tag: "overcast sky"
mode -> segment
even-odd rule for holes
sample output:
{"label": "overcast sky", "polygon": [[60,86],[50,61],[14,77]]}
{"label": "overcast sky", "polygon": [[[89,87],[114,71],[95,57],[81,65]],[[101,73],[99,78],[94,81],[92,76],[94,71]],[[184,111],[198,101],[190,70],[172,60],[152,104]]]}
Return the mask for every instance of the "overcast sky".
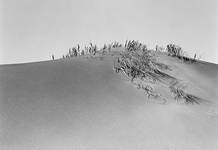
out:
{"label": "overcast sky", "polygon": [[56,57],[60,57],[67,52],[69,48],[78,43],[85,44],[92,42],[97,43],[100,47],[103,43],[116,40],[122,42],[126,39],[132,39],[139,40],[152,48],[156,44],[165,45],[171,42],[175,43],[183,47],[191,56],[196,53],[202,56],[202,59],[212,62],[218,63],[218,36],[217,26],[218,24],[218,14],[216,0],[0,0],[0,64],[11,63],[16,63],[38,61],[51,59],[52,53]]}

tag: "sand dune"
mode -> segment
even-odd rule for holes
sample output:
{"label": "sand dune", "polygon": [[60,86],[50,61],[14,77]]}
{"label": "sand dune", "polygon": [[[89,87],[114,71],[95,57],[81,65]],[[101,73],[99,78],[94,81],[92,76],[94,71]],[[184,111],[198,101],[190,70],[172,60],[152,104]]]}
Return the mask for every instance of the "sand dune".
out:
{"label": "sand dune", "polygon": [[100,150],[104,149],[111,150],[117,149],[122,150],[152,149],[159,150],[216,150],[218,145],[218,65],[204,62],[198,62],[191,64],[183,63],[179,59],[170,57],[162,53],[156,53],[157,60],[170,66],[171,70],[164,71],[174,77],[178,78],[188,92],[199,97],[204,100],[199,104],[181,104],[175,101],[170,94],[169,90],[160,85],[156,85],[156,90],[164,96],[167,101],[164,105],[160,104],[159,100],[152,99],[148,99],[143,90],[139,90],[121,74],[117,73],[113,70],[113,59],[115,58],[110,55],[92,58],[82,57],[26,64],[10,65],[0,66],[0,150],[71,150]]}

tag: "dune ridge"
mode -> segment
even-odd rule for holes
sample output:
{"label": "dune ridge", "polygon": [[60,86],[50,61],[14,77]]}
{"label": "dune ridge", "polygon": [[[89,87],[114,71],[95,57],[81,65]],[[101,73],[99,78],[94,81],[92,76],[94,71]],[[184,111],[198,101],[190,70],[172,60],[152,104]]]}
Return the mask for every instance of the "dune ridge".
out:
{"label": "dune ridge", "polygon": [[[178,58],[169,56],[165,53],[161,52],[155,52],[157,67],[162,64],[163,69],[161,71],[165,74],[150,74],[158,77],[159,81],[154,84],[151,78],[146,81],[146,85],[152,86],[154,94],[160,95],[160,97],[148,96],[145,92],[144,82],[138,78],[133,79],[121,70],[118,74],[114,68],[114,62],[121,56],[123,51],[118,48],[112,48],[110,52],[103,55],[97,52],[94,56],[85,56],[28,64],[0,66],[0,148],[3,150],[36,150],[40,149],[44,150],[73,149],[89,150],[112,149],[126,150],[135,149],[154,149],[161,150],[165,149],[188,150],[215,150],[218,146],[218,101],[218,84],[218,65],[201,62],[196,62],[191,64],[185,63]],[[201,99],[197,99],[197,105],[194,101],[193,105],[175,101],[174,96],[170,90],[172,84],[172,88],[177,87],[184,89],[185,93],[179,94],[191,94]]]}

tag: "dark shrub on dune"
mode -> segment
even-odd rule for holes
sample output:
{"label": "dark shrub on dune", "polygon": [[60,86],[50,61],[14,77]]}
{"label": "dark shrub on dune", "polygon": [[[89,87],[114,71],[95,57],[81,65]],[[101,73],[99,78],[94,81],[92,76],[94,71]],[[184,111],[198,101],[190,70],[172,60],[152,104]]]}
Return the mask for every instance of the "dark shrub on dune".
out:
{"label": "dark shrub on dune", "polygon": [[169,56],[176,57],[184,61],[185,62],[194,62],[197,60],[195,59],[196,55],[195,54],[194,58],[191,58],[184,55],[184,52],[180,46],[173,44],[168,44],[166,49]]}

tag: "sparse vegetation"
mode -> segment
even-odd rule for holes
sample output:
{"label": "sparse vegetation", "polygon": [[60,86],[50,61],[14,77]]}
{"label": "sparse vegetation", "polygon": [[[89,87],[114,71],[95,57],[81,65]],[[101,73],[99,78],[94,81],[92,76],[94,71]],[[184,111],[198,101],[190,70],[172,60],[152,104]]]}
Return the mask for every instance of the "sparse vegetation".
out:
{"label": "sparse vegetation", "polygon": [[144,82],[136,83],[138,89],[143,89],[148,97],[160,98],[160,95],[154,92],[154,90],[150,84],[146,84],[146,82],[153,83],[155,83],[163,73],[159,70],[159,66],[158,66],[153,53],[152,51],[147,50],[147,46],[137,41],[126,41],[125,48],[126,51],[122,53],[120,57],[118,57],[116,62],[114,64],[114,68],[116,72],[122,71],[130,78],[132,83],[134,83],[134,79],[138,79]]}
{"label": "sparse vegetation", "polygon": [[130,41],[126,41],[125,44],[125,48],[126,50],[131,52],[132,51],[140,51],[144,52],[144,51],[148,50],[146,45],[143,44],[138,41],[132,40],[128,40]]}
{"label": "sparse vegetation", "polygon": [[174,97],[177,101],[182,99],[185,100],[185,103],[189,103],[194,104],[194,103],[199,104],[199,103],[201,99],[193,95],[187,93],[182,90],[182,89],[172,85],[170,87],[171,92],[174,94]]}
{"label": "sparse vegetation", "polygon": [[177,45],[173,44],[168,44],[167,47],[167,51],[169,56],[175,57],[179,57],[183,56],[183,52],[181,47]]}
{"label": "sparse vegetation", "polygon": [[115,48],[123,47],[122,46],[122,44],[116,41],[112,42],[110,45],[109,43],[110,47]]}
{"label": "sparse vegetation", "polygon": [[89,45],[84,47],[84,48],[83,50],[79,44],[76,44],[78,45],[71,48],[69,48],[69,50],[67,54],[62,56],[63,60],[65,58],[70,58],[80,56],[87,55],[85,54],[95,55],[97,53],[98,49],[96,44],[94,44],[90,43]]}
{"label": "sparse vegetation", "polygon": [[185,62],[195,62],[196,60],[196,56],[195,54],[194,58],[186,57],[184,54],[184,52],[180,46],[173,44],[168,44],[166,49],[168,53],[169,56],[176,57],[184,61]]}
{"label": "sparse vegetation", "polygon": [[[122,72],[129,78],[132,83],[136,85],[138,89],[142,89],[148,97],[160,98],[165,102],[166,101],[160,94],[156,93],[152,85],[158,82],[164,84],[168,86],[170,91],[174,96],[177,101],[181,99],[185,100],[185,103],[199,104],[200,98],[187,93],[181,88],[176,85],[179,84],[177,79],[171,76],[164,72],[164,70],[172,70],[169,66],[163,63],[157,62],[155,55],[155,51],[163,52],[166,51],[169,56],[176,57],[186,62],[192,62],[196,61],[196,53],[193,58],[185,57],[183,51],[181,47],[174,44],[168,44],[166,49],[157,45],[156,44],[155,50],[148,50],[146,45],[134,40],[126,40],[124,46],[125,50],[121,52],[120,56],[115,58],[114,64],[114,68],[117,73]],[[112,48],[119,48],[123,45],[115,41],[109,44],[104,44],[102,48],[98,49],[96,44],[91,43],[83,49],[79,44],[69,49],[67,55],[63,55],[63,58],[68,58],[75,57],[83,55],[89,55],[93,56],[98,53],[103,55],[107,53],[110,53]],[[172,81],[174,82],[172,85]]]}
{"label": "sparse vegetation", "polygon": [[[161,98],[163,99],[160,94],[156,93],[155,92],[155,91],[150,84],[145,84],[148,83],[153,83],[153,84],[157,82],[164,84],[168,86],[169,84],[169,89],[172,94],[173,92],[175,100],[181,99],[185,100],[185,103],[199,104],[199,102],[200,98],[197,97],[190,94],[185,93],[181,88],[176,87],[176,84],[171,85],[171,81],[177,81],[177,79],[161,71],[162,70],[170,70],[170,68],[166,65],[162,63],[157,62],[155,58],[154,51],[148,50],[146,45],[143,44],[137,41],[132,40],[134,41],[126,41],[125,44],[125,51],[120,55],[122,56],[118,57],[114,64],[114,68],[117,73],[121,71],[125,73],[130,79],[132,83],[136,84],[138,89],[143,89],[148,97]],[[167,47],[169,55],[180,58],[183,55],[182,50],[180,47],[173,45],[168,45]],[[141,82],[139,83],[134,83],[134,80],[138,80]]]}
{"label": "sparse vegetation", "polygon": [[[98,49],[96,44],[91,43],[83,48],[78,44],[75,46],[71,48],[69,48],[69,50],[67,54],[62,56],[63,60],[65,58],[70,58],[78,56],[89,55],[96,55],[98,52],[102,54],[110,53],[112,48],[119,48],[123,46],[122,44],[116,41],[113,42],[109,44],[104,44],[102,48]],[[168,44],[165,49],[163,46],[156,45],[155,47],[155,51],[164,52],[165,52],[169,55],[168,56],[176,57],[185,62],[194,62],[200,59],[200,57],[197,58],[197,54],[195,54],[193,58],[187,57],[181,47],[177,45],[173,44]],[[148,49],[146,45],[134,40],[126,40],[124,46],[125,50],[129,52],[140,51],[140,52],[144,52],[148,51]],[[147,54],[143,56],[152,58],[149,55],[152,53]],[[157,66],[161,67],[160,65],[156,64]]]}

